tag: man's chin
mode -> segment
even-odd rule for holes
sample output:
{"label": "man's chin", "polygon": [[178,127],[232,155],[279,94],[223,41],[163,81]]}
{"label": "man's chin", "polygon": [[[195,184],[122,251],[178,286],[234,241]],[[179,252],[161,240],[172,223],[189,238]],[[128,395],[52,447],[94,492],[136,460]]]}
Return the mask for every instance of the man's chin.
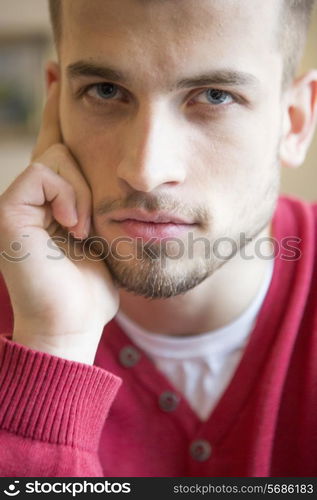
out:
{"label": "man's chin", "polygon": [[118,287],[122,288],[126,291],[145,298],[156,299],[165,299],[177,296],[183,294],[196,287],[212,274],[212,270],[206,266],[200,265],[190,269],[184,264],[174,262],[164,266],[159,262],[130,262],[126,263],[117,261],[108,258],[106,262],[113,279]]}

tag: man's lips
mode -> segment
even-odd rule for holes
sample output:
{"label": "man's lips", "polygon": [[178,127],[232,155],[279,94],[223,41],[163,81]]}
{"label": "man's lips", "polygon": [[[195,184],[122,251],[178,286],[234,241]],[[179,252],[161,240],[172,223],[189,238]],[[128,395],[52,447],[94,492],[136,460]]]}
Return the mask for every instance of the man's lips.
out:
{"label": "man's lips", "polygon": [[186,224],[190,225],[195,224],[195,221],[169,213],[165,212],[151,212],[151,213],[138,210],[134,210],[132,211],[127,211],[117,212],[113,214],[111,218],[116,222],[121,222],[125,220],[132,220],[142,222],[155,223],[159,223]]}
{"label": "man's lips", "polygon": [[139,237],[146,240],[151,239],[155,239],[160,240],[168,238],[174,238],[179,237],[186,232],[192,227],[196,225],[192,220],[166,213],[160,212],[155,212],[149,213],[138,211],[125,211],[121,213],[112,214],[112,221],[118,224],[125,233],[133,238]]}

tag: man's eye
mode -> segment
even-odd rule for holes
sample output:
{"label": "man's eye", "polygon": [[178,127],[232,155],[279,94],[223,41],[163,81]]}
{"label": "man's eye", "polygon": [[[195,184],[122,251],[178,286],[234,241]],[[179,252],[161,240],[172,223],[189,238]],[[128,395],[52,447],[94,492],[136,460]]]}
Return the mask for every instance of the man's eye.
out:
{"label": "man's eye", "polygon": [[119,88],[115,85],[110,83],[98,83],[100,84],[95,84],[90,86],[87,90],[87,95],[96,99],[105,100],[113,100],[114,98],[118,99],[118,98],[122,97],[122,93]]}
{"label": "man's eye", "polygon": [[235,101],[233,96],[229,93],[228,92],[216,89],[209,89],[199,94],[194,100],[197,102],[202,103],[211,104],[215,106],[218,106],[222,104],[229,104]]}

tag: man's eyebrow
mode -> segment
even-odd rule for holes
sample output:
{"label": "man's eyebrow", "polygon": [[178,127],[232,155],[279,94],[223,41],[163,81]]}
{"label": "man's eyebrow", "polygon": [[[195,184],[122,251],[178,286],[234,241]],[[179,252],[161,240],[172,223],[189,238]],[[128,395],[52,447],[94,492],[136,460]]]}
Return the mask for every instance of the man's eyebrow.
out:
{"label": "man's eyebrow", "polygon": [[119,81],[125,81],[126,79],[123,73],[113,68],[96,64],[84,61],[78,61],[67,66],[67,73],[69,77],[74,79],[80,77],[98,77],[102,78],[106,80]]}
{"label": "man's eyebrow", "polygon": [[216,86],[220,85],[240,87],[258,87],[260,84],[260,82],[257,77],[256,77],[250,73],[227,69],[229,70],[224,69],[220,70],[216,70],[209,73],[205,74],[192,78],[184,79],[176,83],[176,88],[189,88],[199,86]]}
{"label": "man's eyebrow", "polygon": [[[227,69],[219,69],[191,78],[182,79],[171,86],[172,90],[176,89],[197,87],[202,86],[211,86],[220,85],[240,87],[257,87],[261,84],[257,77],[250,73]],[[122,72],[109,66],[100,65],[86,61],[78,61],[67,66],[67,73],[69,77],[73,79],[81,77],[98,77],[107,81],[128,83],[129,77]]]}

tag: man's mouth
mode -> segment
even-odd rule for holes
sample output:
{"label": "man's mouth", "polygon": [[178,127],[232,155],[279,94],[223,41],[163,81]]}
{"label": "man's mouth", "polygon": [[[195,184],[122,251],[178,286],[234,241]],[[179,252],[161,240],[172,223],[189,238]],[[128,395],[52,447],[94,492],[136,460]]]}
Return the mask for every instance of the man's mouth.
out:
{"label": "man's mouth", "polygon": [[187,219],[170,213],[162,212],[146,212],[139,210],[124,211],[113,214],[111,220],[120,227],[120,228],[124,233],[133,238],[152,239],[162,240],[163,239],[180,237],[197,225],[193,220]]}

